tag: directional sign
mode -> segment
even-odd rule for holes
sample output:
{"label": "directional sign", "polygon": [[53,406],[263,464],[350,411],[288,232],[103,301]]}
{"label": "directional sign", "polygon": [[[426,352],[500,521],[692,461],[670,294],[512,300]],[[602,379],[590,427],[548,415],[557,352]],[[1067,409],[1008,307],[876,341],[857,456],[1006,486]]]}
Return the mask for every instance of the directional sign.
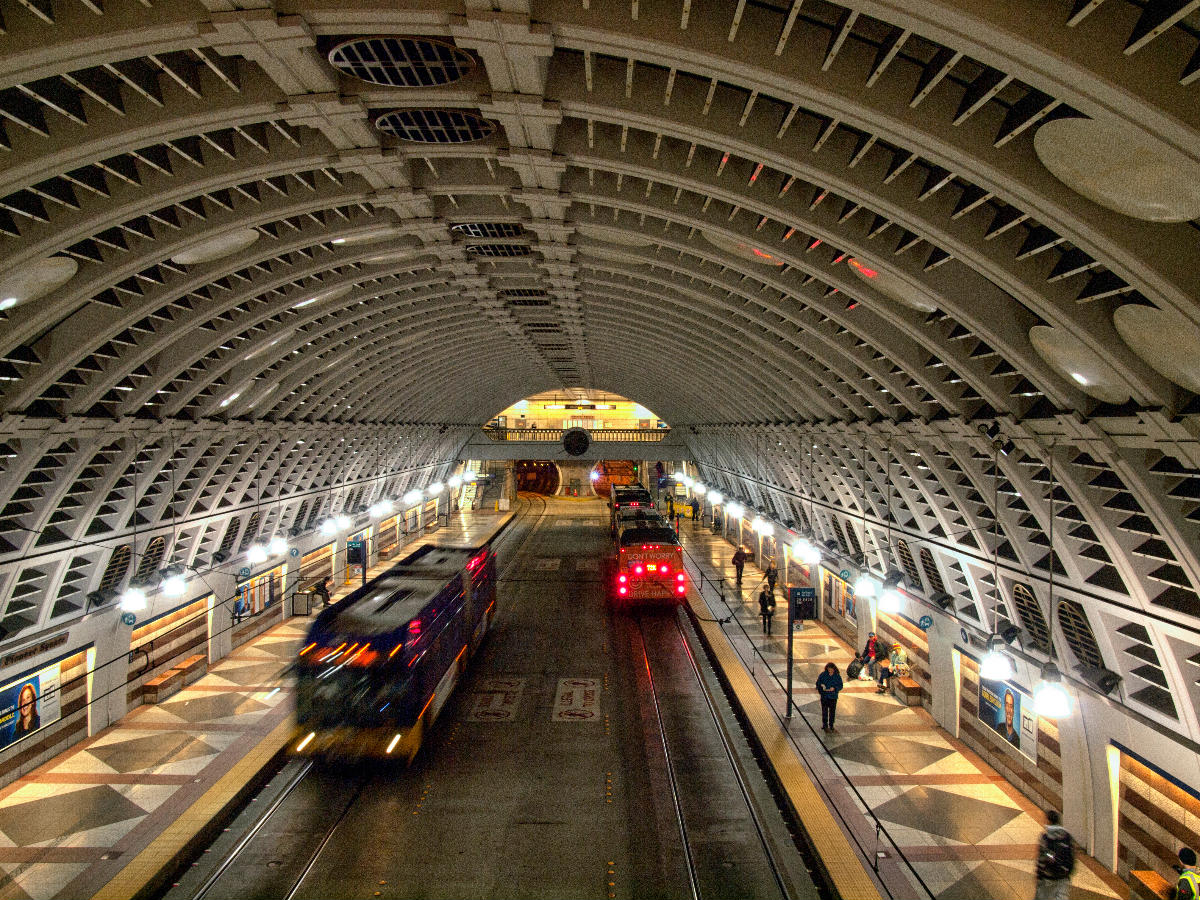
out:
{"label": "directional sign", "polygon": [[292,548],[289,552],[291,557],[295,558],[300,556],[300,550],[297,548]]}
{"label": "directional sign", "polygon": [[811,587],[790,587],[789,592],[789,601],[792,607],[794,619],[811,619],[816,617],[815,605],[816,601],[816,590]]}
{"label": "directional sign", "polygon": [[848,581],[851,577],[851,571],[843,569],[839,573],[839,577],[844,581]]}
{"label": "directional sign", "polygon": [[248,567],[242,567],[238,574],[240,578],[248,578],[251,573],[251,569]]}
{"label": "directional sign", "polygon": [[932,626],[933,622],[932,617],[928,615],[924,615],[918,620],[918,625],[924,630],[928,630]]}
{"label": "directional sign", "polygon": [[121,621],[123,625],[131,627],[135,625],[137,620],[135,614],[131,612],[126,612],[121,615]]}

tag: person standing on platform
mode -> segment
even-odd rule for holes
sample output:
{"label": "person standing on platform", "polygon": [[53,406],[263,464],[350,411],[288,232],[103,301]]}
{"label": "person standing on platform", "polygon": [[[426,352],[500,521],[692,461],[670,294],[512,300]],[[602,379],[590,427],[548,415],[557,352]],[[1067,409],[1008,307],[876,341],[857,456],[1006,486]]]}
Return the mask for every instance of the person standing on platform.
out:
{"label": "person standing on platform", "polygon": [[1040,838],[1036,869],[1037,877],[1035,900],[1068,900],[1071,874],[1075,866],[1074,838],[1061,826],[1059,813],[1052,809],[1046,811],[1047,826]]}
{"label": "person standing on platform", "polygon": [[747,555],[743,547],[739,545],[732,556],[732,563],[734,567],[736,575],[736,586],[740,588],[742,583],[743,572],[745,563],[747,559]]}
{"label": "person standing on platform", "polygon": [[1178,851],[1179,869],[1180,875],[1172,890],[1171,900],[1195,900],[1200,897],[1200,874],[1196,872],[1197,854],[1191,847],[1183,847]]}
{"label": "person standing on platform", "polygon": [[694,496],[690,503],[690,505],[694,522],[699,523],[701,518],[700,505],[699,501]]}
{"label": "person standing on platform", "polygon": [[760,591],[759,598],[760,614],[762,618],[764,634],[770,636],[772,632],[772,622],[775,606],[773,597],[765,586]]}
{"label": "person standing on platform", "polygon": [[768,567],[765,574],[765,578],[769,589],[773,597],[778,577],[778,570],[773,557],[769,562]]}
{"label": "person standing on platform", "polygon": [[675,504],[673,495],[668,494],[666,504],[668,520],[675,518]]}
{"label": "person standing on platform", "polygon": [[843,681],[836,665],[832,662],[828,662],[815,682],[819,695],[821,707],[823,730],[830,732],[834,731],[834,725],[838,695],[843,686]]}

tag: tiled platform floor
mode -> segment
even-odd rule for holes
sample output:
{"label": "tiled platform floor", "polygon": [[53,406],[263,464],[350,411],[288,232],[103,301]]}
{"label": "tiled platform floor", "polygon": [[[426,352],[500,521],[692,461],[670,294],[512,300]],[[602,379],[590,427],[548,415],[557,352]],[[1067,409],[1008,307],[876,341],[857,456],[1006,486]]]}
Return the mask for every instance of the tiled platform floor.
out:
{"label": "tiled platform floor", "polygon": [[137,706],[117,724],[78,745],[0,791],[0,900],[89,897],[114,875],[290,713],[289,691],[279,677],[304,636],[303,619],[272,628],[214,665],[209,674],[157,706]]}
{"label": "tiled platform floor", "polygon": [[[291,689],[281,675],[298,650],[310,620],[297,618],[264,632],[212,666],[207,675],[160,704],[138,706],[117,723],[0,790],[0,900],[90,897],[125,867],[185,811],[202,798],[218,779],[259,745],[292,712]],[[455,516],[439,533],[471,538],[498,525],[506,516],[483,512]],[[331,592],[335,600],[353,590],[357,585],[336,585]],[[369,569],[372,577],[396,562],[394,558]]]}
{"label": "tiled platform floor", "polygon": [[[878,695],[873,681],[850,682],[842,692],[837,709],[836,732],[824,734],[814,681],[827,660],[835,662],[844,676],[854,650],[824,626],[810,621],[794,632],[793,695],[802,717],[794,716],[789,730],[811,773],[821,781],[868,851],[877,848],[890,854],[880,861],[880,876],[899,897],[928,897],[885,839],[876,844],[874,825],[830,759],[834,758],[935,897],[950,900],[1023,900],[1034,895],[1036,844],[1044,824],[1039,810],[966,746],[939,727],[925,709],[905,707],[890,695]],[[753,564],[747,564],[740,594],[733,588],[732,545],[709,529],[685,520],[681,536],[690,559],[711,581],[723,576],[728,609],[711,583],[704,587],[701,594],[716,617],[735,616],[723,629],[777,710],[784,710],[782,682],[786,677],[786,615],[776,614],[771,638],[764,636],[756,599],[763,575]],[[1128,896],[1128,888],[1094,859],[1080,856],[1070,897],[1085,900]]]}

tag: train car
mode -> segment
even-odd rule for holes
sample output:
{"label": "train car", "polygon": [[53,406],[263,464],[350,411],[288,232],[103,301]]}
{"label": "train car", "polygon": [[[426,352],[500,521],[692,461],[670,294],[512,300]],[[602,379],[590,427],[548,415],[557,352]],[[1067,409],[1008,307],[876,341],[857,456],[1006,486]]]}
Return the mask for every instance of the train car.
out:
{"label": "train car", "polygon": [[635,485],[624,485],[615,487],[609,499],[610,519],[610,528],[615,533],[617,528],[616,519],[618,512],[627,509],[656,510],[653,499],[647,490],[639,484]]}
{"label": "train car", "polygon": [[424,736],[447,701],[469,661],[482,642],[494,615],[496,598],[496,557],[489,546],[451,547],[426,544],[336,604],[324,609],[313,622],[296,664],[297,731],[291,747],[295,754],[335,757],[415,758]]}
{"label": "train car", "polygon": [[614,563],[612,599],[617,608],[635,605],[678,605],[685,601],[688,583],[683,564],[681,545],[674,531],[668,527],[651,523],[631,522],[619,532]]}

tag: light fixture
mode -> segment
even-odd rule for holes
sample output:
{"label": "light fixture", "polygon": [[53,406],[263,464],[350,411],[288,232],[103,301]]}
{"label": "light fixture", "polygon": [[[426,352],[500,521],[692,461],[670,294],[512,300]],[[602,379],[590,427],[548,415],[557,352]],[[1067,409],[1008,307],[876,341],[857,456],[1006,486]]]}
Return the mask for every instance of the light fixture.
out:
{"label": "light fixture", "polygon": [[743,506],[739,503],[730,501],[725,505],[726,512],[729,517],[737,518],[741,518],[745,511]]}
{"label": "light fixture", "polygon": [[802,563],[809,566],[814,566],[820,564],[822,557],[821,549],[809,540],[800,541],[799,558]]}
{"label": "light fixture", "polygon": [[757,530],[759,534],[765,537],[770,537],[774,535],[775,529],[773,524],[764,520],[760,520],[760,524]]}
{"label": "light fixture", "polygon": [[369,510],[370,515],[377,517],[387,516],[393,509],[392,501],[388,499],[381,499],[371,506]]}
{"label": "light fixture", "polygon": [[683,481],[687,477],[685,472],[682,470],[677,470],[673,476],[676,481]]}
{"label": "light fixture", "polygon": [[1038,715],[1050,719],[1059,719],[1069,714],[1071,710],[1071,700],[1062,682],[1061,674],[1053,661],[1048,661],[1042,669],[1041,680],[1034,692],[1034,707]]}
{"label": "light fixture", "polygon": [[596,470],[592,470],[590,473],[590,480],[594,482],[599,480],[601,476],[600,472]]}
{"label": "light fixture", "polygon": [[254,543],[248,548],[247,555],[248,561],[252,563],[260,563],[264,561],[268,558],[268,553],[266,547],[259,543]]}
{"label": "light fixture", "polygon": [[270,541],[267,548],[270,555],[277,556],[287,553],[288,549],[288,542],[281,536],[275,536]]}
{"label": "light fixture", "polygon": [[1015,670],[1012,661],[1002,649],[1005,645],[1003,638],[998,634],[992,634],[988,639],[985,653],[980,662],[979,673],[981,677],[989,680],[1000,681],[1010,680],[1014,676]]}
{"label": "light fixture", "polygon": [[337,245],[346,243],[347,238],[341,237],[340,238],[336,238],[331,241],[332,244]]}
{"label": "light fixture", "polygon": [[14,307],[18,304],[19,300],[17,297],[7,297],[0,301],[0,311],[6,311]]}
{"label": "light fixture", "polygon": [[1089,383],[1088,379],[1082,374],[1078,372],[1070,372],[1071,376],[1075,381],[1081,385],[1088,385]]}
{"label": "light fixture", "polygon": [[410,490],[403,495],[402,500],[406,507],[410,507],[418,503],[421,499],[421,492],[417,490]]}
{"label": "light fixture", "polygon": [[857,597],[870,599],[876,596],[876,587],[875,580],[867,574],[862,574],[856,581],[854,585],[854,592]]}
{"label": "light fixture", "polygon": [[186,590],[186,580],[182,574],[169,574],[163,580],[161,586],[161,590],[164,596],[171,597],[178,597],[183,595]]}
{"label": "light fixture", "polygon": [[220,407],[223,408],[227,407],[235,400],[240,396],[240,392],[235,392],[220,402]]}
{"label": "light fixture", "polygon": [[349,528],[351,524],[351,519],[345,515],[340,515],[336,517],[336,525],[339,530],[344,530]]}
{"label": "light fixture", "polygon": [[761,517],[757,516],[751,521],[750,529],[759,534],[765,523]]}
{"label": "light fixture", "polygon": [[137,612],[145,610],[148,606],[146,595],[139,587],[130,586],[119,596],[119,607],[124,612]]}
{"label": "light fixture", "polygon": [[878,607],[880,611],[893,614],[900,612],[901,600],[901,596],[899,591],[894,587],[884,587],[880,594]]}
{"label": "light fixture", "polygon": [[708,498],[710,503],[715,506],[721,504],[724,499],[723,495],[718,491],[712,490],[708,492]]}
{"label": "light fixture", "polygon": [[320,529],[322,534],[329,535],[333,535],[339,529],[334,518],[326,518],[321,524]]}
{"label": "light fixture", "polygon": [[448,487],[453,490],[458,489],[462,484],[463,478],[458,475],[454,475],[447,479],[447,483]]}
{"label": "light fixture", "polygon": [[693,493],[697,496],[702,497],[707,494],[707,489],[704,485],[697,482],[693,484]]}
{"label": "light fixture", "polygon": [[462,478],[463,482],[474,482],[480,477],[480,473],[477,473],[473,471],[467,471],[463,473]]}
{"label": "light fixture", "polygon": [[441,482],[435,482],[426,488],[427,493],[431,496],[436,496],[440,494],[444,491],[445,487]]}

